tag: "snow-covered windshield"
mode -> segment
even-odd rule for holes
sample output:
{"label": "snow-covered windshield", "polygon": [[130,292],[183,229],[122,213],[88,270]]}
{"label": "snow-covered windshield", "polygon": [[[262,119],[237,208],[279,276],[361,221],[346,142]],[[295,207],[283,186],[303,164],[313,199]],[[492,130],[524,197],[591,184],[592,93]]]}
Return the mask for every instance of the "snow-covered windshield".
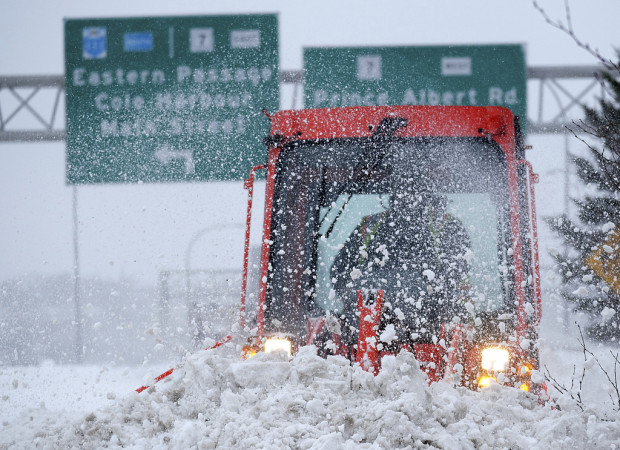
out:
{"label": "snow-covered windshield", "polygon": [[385,141],[359,140],[341,140],[319,143],[315,142],[284,149],[279,157],[272,223],[272,240],[267,302],[267,320],[275,320],[278,329],[291,332],[303,325],[307,318],[329,312],[350,315],[355,307],[358,289],[384,289],[389,306],[415,329],[432,320],[448,320],[470,301],[478,311],[501,311],[511,302],[505,286],[511,281],[509,254],[508,205],[504,154],[498,146],[484,139],[464,138],[416,138]]}

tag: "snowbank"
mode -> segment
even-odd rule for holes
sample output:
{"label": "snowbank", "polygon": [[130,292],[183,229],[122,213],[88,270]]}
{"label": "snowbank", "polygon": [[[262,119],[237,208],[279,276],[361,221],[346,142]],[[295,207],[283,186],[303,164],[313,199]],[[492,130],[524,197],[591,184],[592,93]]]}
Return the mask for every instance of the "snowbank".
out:
{"label": "snowbank", "polygon": [[0,445],[15,448],[96,448],[122,446],[128,448],[267,448],[271,449],[436,448],[454,449],[469,448],[620,448],[620,420],[600,417],[592,412],[583,413],[568,403],[561,411],[537,405],[537,399],[530,394],[496,385],[480,393],[439,383],[428,386],[416,360],[408,353],[384,358],[382,371],[376,377],[348,364],[342,357],[319,358],[312,347],[304,347],[290,363],[280,355],[260,354],[247,361],[239,361],[233,343],[217,350],[200,352],[187,358],[171,376],[140,394],[134,393],[110,399],[111,404],[78,418],[70,414],[61,417],[31,411],[3,424]]}

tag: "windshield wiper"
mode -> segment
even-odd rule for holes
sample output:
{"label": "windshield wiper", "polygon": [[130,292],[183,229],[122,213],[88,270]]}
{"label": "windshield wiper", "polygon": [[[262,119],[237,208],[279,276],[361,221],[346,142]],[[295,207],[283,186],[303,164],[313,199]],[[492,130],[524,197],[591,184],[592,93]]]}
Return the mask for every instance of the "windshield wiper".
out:
{"label": "windshield wiper", "polygon": [[[349,188],[356,173],[361,170],[366,161],[372,161],[372,157],[377,156],[372,166],[366,165],[365,175],[362,180],[369,179],[371,174],[381,163],[386,154],[389,143],[393,140],[394,134],[398,129],[406,127],[408,123],[408,119],[400,117],[386,117],[381,120],[379,125],[374,132],[369,146],[365,147],[362,157],[353,170],[352,178],[342,185],[335,196],[336,200],[343,192]],[[329,238],[337,222],[354,193],[350,192],[329,227],[324,234],[318,234],[318,239],[324,238]],[[317,230],[319,230],[329,215],[335,205],[334,201],[319,222]],[[376,154],[370,154],[369,150],[374,150]],[[324,183],[324,172],[323,175],[322,173]]]}

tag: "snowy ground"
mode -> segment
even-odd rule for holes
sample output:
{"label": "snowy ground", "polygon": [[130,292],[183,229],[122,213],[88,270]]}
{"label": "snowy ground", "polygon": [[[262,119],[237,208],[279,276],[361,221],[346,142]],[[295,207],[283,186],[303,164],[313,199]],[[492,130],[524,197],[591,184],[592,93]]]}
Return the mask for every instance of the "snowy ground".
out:
{"label": "snowy ground", "polygon": [[[317,449],[362,448],[620,448],[620,417],[601,392],[605,391],[603,379],[593,372],[585,382],[603,389],[598,394],[590,393],[583,412],[567,396],[558,400],[561,410],[538,406],[534,396],[517,390],[495,386],[480,393],[453,388],[443,383],[428,386],[416,361],[409,353],[384,359],[382,372],[376,377],[351,366],[341,357],[318,358],[311,347],[305,348],[289,363],[277,355],[260,355],[248,361],[239,361],[235,342],[215,350],[198,352],[187,357],[170,377],[139,395],[133,391],[168,367],[131,368],[79,366],[0,367],[0,448],[95,448],[110,447],[147,448],[313,448]],[[579,360],[579,347],[553,350],[553,357],[542,356],[565,382],[572,371],[570,361]]]}

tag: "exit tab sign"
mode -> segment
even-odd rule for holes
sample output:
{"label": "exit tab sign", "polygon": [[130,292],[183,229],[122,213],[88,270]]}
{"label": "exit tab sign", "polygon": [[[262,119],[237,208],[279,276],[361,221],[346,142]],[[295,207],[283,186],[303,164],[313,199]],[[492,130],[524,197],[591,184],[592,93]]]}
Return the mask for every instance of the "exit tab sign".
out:
{"label": "exit tab sign", "polygon": [[447,105],[502,106],[510,108],[521,120],[522,127],[526,126],[526,64],[524,48],[520,45],[496,45],[462,46],[451,46],[304,48],[305,108],[376,105]]}
{"label": "exit tab sign", "polygon": [[269,123],[260,110],[276,111],[279,107],[278,27],[276,15],[238,15],[232,16],[153,17],[143,18],[77,19],[65,20],[65,67],[67,130],[67,181],[72,184],[243,180],[252,167],[266,159],[261,139],[269,133]]}

